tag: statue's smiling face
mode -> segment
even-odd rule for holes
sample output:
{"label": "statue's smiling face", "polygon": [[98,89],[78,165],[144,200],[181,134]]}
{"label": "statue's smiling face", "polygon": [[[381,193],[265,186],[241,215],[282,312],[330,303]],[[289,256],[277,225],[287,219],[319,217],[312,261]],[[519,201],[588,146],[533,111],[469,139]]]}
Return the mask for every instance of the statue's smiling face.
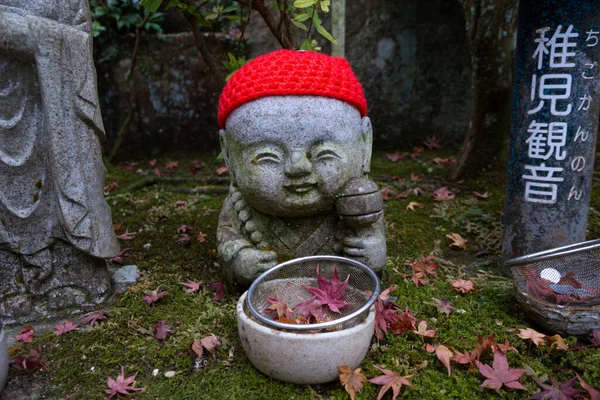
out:
{"label": "statue's smiling face", "polygon": [[243,105],[234,111],[227,120],[226,131],[222,132],[224,149],[231,172],[239,190],[248,204],[264,213],[279,216],[302,217],[324,213],[333,209],[335,197],[349,179],[362,174],[365,157],[365,137],[362,133],[360,113],[353,106],[335,99],[310,96],[287,96],[283,97],[265,97]]}

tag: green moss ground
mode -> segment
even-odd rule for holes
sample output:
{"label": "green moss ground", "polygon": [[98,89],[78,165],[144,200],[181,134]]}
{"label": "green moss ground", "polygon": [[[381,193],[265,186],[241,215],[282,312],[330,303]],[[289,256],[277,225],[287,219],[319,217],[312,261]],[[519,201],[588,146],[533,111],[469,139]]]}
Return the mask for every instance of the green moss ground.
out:
{"label": "green moss ground", "polygon": [[[57,337],[48,332],[35,339],[31,347],[41,349],[44,359],[52,373],[52,381],[44,371],[10,372],[9,387],[13,389],[30,381],[42,382],[48,398],[96,399],[105,398],[106,376],[116,377],[122,365],[128,375],[137,372],[136,385],[147,389],[133,396],[138,399],[341,399],[349,398],[339,384],[299,386],[278,382],[261,374],[250,365],[242,351],[237,334],[234,310],[239,293],[229,288],[223,302],[218,305],[211,300],[213,292],[206,288],[200,293],[187,295],[179,282],[189,279],[210,283],[220,280],[216,255],[216,224],[224,194],[201,195],[168,191],[175,185],[151,186],[127,193],[124,189],[141,178],[137,173],[114,166],[108,169],[107,183],[117,179],[120,188],[106,198],[113,211],[113,222],[138,233],[132,241],[122,242],[122,247],[132,247],[129,263],[138,265],[142,273],[140,281],[121,296],[115,295],[106,309],[111,316],[98,327]],[[428,342],[452,346],[460,350],[471,350],[476,344],[478,335],[495,335],[497,343],[508,339],[520,352],[508,354],[511,368],[531,367],[539,377],[551,377],[560,381],[573,377],[576,371],[591,385],[600,386],[600,349],[549,354],[548,348],[535,348],[517,337],[514,329],[532,326],[515,304],[510,281],[500,276],[495,263],[500,247],[505,171],[493,170],[448,187],[457,193],[456,200],[437,204],[428,196],[415,196],[386,202],[388,261],[383,277],[383,285],[398,284],[395,294],[399,307],[407,306],[438,331],[438,337]],[[413,388],[404,388],[402,396],[409,399],[480,399],[493,397],[520,399],[539,391],[532,378],[525,375],[521,381],[528,388],[528,392],[510,390],[492,391],[480,387],[483,378],[478,371],[454,364],[451,377],[433,355],[424,351],[424,341],[415,335],[406,333],[397,336],[389,335],[377,346],[373,346],[361,366],[368,378],[380,375],[374,366],[381,365],[405,375],[412,374]],[[448,152],[424,153],[419,159],[391,163],[381,152],[373,158],[372,176],[382,187],[387,186],[401,192],[416,187],[432,190],[447,184],[449,169],[431,163],[431,158],[451,156]],[[434,250],[440,261],[438,272],[429,285],[417,287],[405,275],[411,270],[405,263]],[[218,335],[222,342],[215,361],[209,356],[202,368],[196,368],[188,347],[193,340],[211,334]],[[193,242],[189,249],[177,242],[176,228],[184,224],[194,226],[194,235],[200,230],[208,235],[205,243]],[[207,163],[197,180],[178,183],[176,187],[204,186],[219,164],[209,155],[197,158]],[[165,318],[176,327],[177,332],[164,341],[155,340],[150,333],[153,324]],[[447,280],[458,277],[473,280],[481,290],[475,293],[457,294]],[[427,304],[433,298],[447,298],[464,313],[440,314],[434,306]],[[469,240],[467,251],[450,250],[446,233],[457,232]],[[151,307],[142,300],[144,292],[159,286],[170,293]],[[186,175],[192,158],[180,159],[174,156],[159,158],[159,168],[169,161],[179,160],[178,176]],[[590,212],[590,238],[600,235],[600,212]],[[380,387],[367,383],[356,399],[375,399]],[[393,180],[389,176],[409,178],[412,172],[423,179],[416,183]],[[490,192],[487,200],[476,200],[471,191]],[[592,207],[600,209],[600,190],[595,190]],[[413,212],[405,208],[411,200],[424,206]],[[26,351],[20,344],[11,349],[13,356]],[[177,200],[187,201],[186,207],[174,207]],[[165,371],[176,371],[171,379],[164,376]],[[142,160],[139,167],[147,170],[147,160]],[[569,337],[568,343],[573,346],[577,339]],[[160,370],[157,376],[151,375],[154,369]]]}

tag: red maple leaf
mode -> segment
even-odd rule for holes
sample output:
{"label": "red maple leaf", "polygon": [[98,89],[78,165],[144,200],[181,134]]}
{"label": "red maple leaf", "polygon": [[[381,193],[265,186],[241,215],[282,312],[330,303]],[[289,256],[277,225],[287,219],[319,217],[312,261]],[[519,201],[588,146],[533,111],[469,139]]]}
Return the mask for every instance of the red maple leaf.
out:
{"label": "red maple leaf", "polygon": [[149,161],[149,167],[152,168],[152,169],[157,167],[157,160],[155,159]]}
{"label": "red maple leaf", "polygon": [[220,345],[221,344],[217,336],[208,336],[206,337],[201,339],[201,343],[204,348],[212,355],[215,360],[216,358],[216,347]]}
{"label": "red maple leaf", "polygon": [[150,305],[156,302],[164,297],[169,293],[168,291],[158,292],[160,286],[153,291],[146,291],[146,295],[142,297],[143,300],[149,305]]}
{"label": "red maple leaf", "polygon": [[184,224],[185,225],[182,225],[178,228],[177,229],[176,233],[179,234],[184,234],[188,232],[186,231],[190,231],[193,230],[193,226],[189,226]]}
{"label": "red maple leaf", "polygon": [[166,319],[164,319],[153,325],[153,327],[155,330],[155,338],[161,340],[166,340],[168,335],[175,332],[175,331],[170,328],[172,328],[172,324],[168,324]]}
{"label": "red maple leaf", "polygon": [[600,400],[600,392],[592,387],[584,381],[583,380],[579,375],[576,375],[582,387],[587,391],[591,398],[591,400]]}
{"label": "red maple leaf", "polygon": [[412,273],[411,278],[416,286],[425,285],[429,283],[423,278],[429,275],[435,275],[438,264],[433,261],[434,256],[432,251],[427,257],[421,256],[412,262],[407,264],[412,267]]}
{"label": "red maple leaf", "polygon": [[592,345],[596,346],[600,346],[600,330],[593,330],[592,341]]}
{"label": "red maple leaf", "polygon": [[224,287],[222,282],[215,282],[207,286],[216,291],[216,293],[212,299],[213,301],[217,302],[223,298],[224,294]]}
{"label": "red maple leaf", "polygon": [[387,187],[385,187],[381,189],[382,197],[384,201],[403,199],[405,199],[409,196],[407,192],[398,193],[394,190]]}
{"label": "red maple leaf", "polygon": [[56,335],[59,336],[68,332],[73,331],[77,331],[79,330],[78,325],[74,324],[70,321],[66,320],[64,324],[57,324],[56,327],[56,331],[52,332]]}
{"label": "red maple leaf", "polygon": [[228,167],[226,166],[222,166],[224,167],[220,167],[215,170],[215,174],[218,176],[220,176],[224,175],[228,173]]}
{"label": "red maple leaf", "polygon": [[376,315],[375,320],[375,333],[378,340],[382,340],[387,333],[388,327],[391,328],[391,325],[398,319],[397,310],[397,306],[391,301],[387,298],[382,300],[381,295],[375,302]]}
{"label": "red maple leaf", "polygon": [[20,342],[27,343],[31,343],[33,339],[35,331],[35,328],[32,326],[28,326],[28,325],[23,327],[23,329],[20,334],[18,334],[14,336],[15,340]]}
{"label": "red maple leaf", "polygon": [[495,342],[494,335],[488,337],[484,337],[478,334],[478,342],[475,348],[471,352],[471,358],[478,361],[485,351],[490,350],[495,350]]}
{"label": "red maple leaf", "polygon": [[191,161],[191,163],[192,163],[189,168],[190,174],[194,176],[195,175],[197,174],[197,171],[203,168],[204,168],[205,164],[196,160]]}
{"label": "red maple leaf", "polygon": [[374,384],[383,386],[379,392],[378,399],[381,399],[386,392],[391,388],[393,393],[392,400],[395,400],[399,396],[402,386],[413,386],[408,379],[413,375],[405,376],[400,376],[395,372],[383,368],[378,366],[374,367],[378,369],[385,374],[368,380]]}
{"label": "red maple leaf", "polygon": [[436,201],[440,202],[447,201],[451,200],[455,198],[455,194],[453,192],[449,191],[447,187],[445,186],[435,190],[432,194],[433,200]]}
{"label": "red maple leaf", "polygon": [[277,315],[277,319],[285,318],[286,319],[291,319],[293,312],[292,310],[286,302],[281,300],[278,294],[276,298],[264,297],[271,305],[262,312],[275,312]]}
{"label": "red maple leaf", "polygon": [[99,320],[101,320],[105,319],[106,315],[106,313],[102,312],[95,312],[86,316],[81,320],[81,324],[84,325],[84,324],[88,324],[91,326],[93,326],[98,323]]}
{"label": "red maple leaf", "polygon": [[130,234],[129,235],[128,229],[127,227],[125,233],[122,234],[116,237],[120,240],[127,241],[132,240],[135,236],[136,233]]}
{"label": "red maple leaf", "polygon": [[192,239],[188,234],[184,233],[182,234],[180,234],[180,238],[176,241],[179,243],[182,243],[183,246],[187,248],[191,246],[192,240]]}
{"label": "red maple leaf", "polygon": [[415,330],[415,325],[420,321],[416,318],[416,314],[411,311],[406,306],[404,313],[398,316],[395,320],[391,322],[389,327],[392,329],[394,334],[399,334],[406,331],[411,331]]}
{"label": "red maple leaf", "polygon": [[196,234],[196,239],[197,239],[199,243],[203,243],[207,241],[206,240],[207,234],[203,233],[202,231],[198,231],[197,236]]}
{"label": "red maple leaf", "polygon": [[115,264],[123,265],[125,262],[126,258],[128,258],[126,254],[133,249],[131,248],[126,248],[121,251],[114,257],[109,259],[109,262]]}
{"label": "red maple leaf", "polygon": [[321,302],[313,297],[314,298],[302,299],[295,307],[294,305],[293,310],[299,310],[303,317],[310,323],[316,323],[324,319],[324,314]]}
{"label": "red maple leaf", "polygon": [[476,365],[482,375],[484,375],[487,379],[481,385],[481,387],[493,389],[499,389],[503,386],[514,389],[527,390],[519,381],[519,380],[525,371],[524,369],[510,369],[506,355],[501,350],[497,349],[494,352],[494,357],[492,366],[476,361]]}
{"label": "red maple leaf", "polygon": [[105,186],[104,187],[104,196],[108,196],[110,192],[114,191],[114,190],[118,189],[119,186],[117,180],[113,180],[113,182],[112,183]]}
{"label": "red maple leaf", "polygon": [[386,158],[393,162],[396,162],[403,159],[407,157],[407,153],[400,154],[397,150],[396,152],[386,154]]}
{"label": "red maple leaf", "polygon": [[50,371],[45,363],[41,361],[41,356],[40,352],[35,350],[31,349],[28,356],[23,355],[15,357],[11,359],[12,367],[19,370],[29,370],[39,368],[43,368],[51,375]]}
{"label": "red maple leaf", "polygon": [[175,161],[171,161],[166,163],[165,168],[169,170],[174,170],[178,167],[179,163],[180,162]]}
{"label": "red maple leaf", "polygon": [[107,385],[109,389],[105,389],[105,391],[108,395],[107,400],[118,394],[122,394],[127,395],[131,394],[130,391],[143,391],[145,388],[135,388],[130,385],[134,382],[137,372],[134,374],[126,378],[123,367],[121,367],[121,371],[115,380],[111,377],[107,377]]}
{"label": "red maple leaf", "polygon": [[572,387],[578,377],[574,377],[564,382],[559,383],[550,377],[551,385],[544,384],[536,379],[536,382],[542,390],[535,395],[528,398],[527,400],[541,400],[545,399],[552,400],[574,400],[577,395],[583,393],[583,391]]}
{"label": "red maple leaf", "polygon": [[435,136],[430,136],[432,137],[427,137],[423,142],[424,146],[430,151],[432,151],[436,149],[442,149],[442,147],[439,140],[440,139]]}
{"label": "red maple leaf", "polygon": [[348,275],[345,281],[341,284],[336,267],[334,264],[334,271],[329,281],[319,274],[319,266],[316,267],[316,271],[318,284],[319,288],[302,286],[317,298],[323,306],[328,308],[334,312],[339,313],[341,309],[351,304],[343,300],[350,275]]}
{"label": "red maple leaf", "polygon": [[450,358],[451,360],[460,364],[473,364],[475,360],[472,358],[470,354],[466,351],[464,353],[459,351],[455,349],[453,349],[454,351],[454,355]]}
{"label": "red maple leaf", "polygon": [[452,302],[447,299],[443,299],[439,300],[434,298],[434,302],[432,302],[426,303],[435,306],[440,313],[445,313],[446,315],[450,315],[450,313],[454,310],[456,310],[456,307],[452,306]]}
{"label": "red maple leaf", "polygon": [[183,282],[179,282],[179,284],[180,284],[187,287],[186,294],[191,294],[198,291],[203,283],[202,281],[197,282],[192,280],[188,279],[188,283]]}
{"label": "red maple leaf", "polygon": [[477,290],[473,282],[469,280],[465,280],[459,279],[461,280],[448,280],[451,284],[458,292],[463,293],[473,292]]}

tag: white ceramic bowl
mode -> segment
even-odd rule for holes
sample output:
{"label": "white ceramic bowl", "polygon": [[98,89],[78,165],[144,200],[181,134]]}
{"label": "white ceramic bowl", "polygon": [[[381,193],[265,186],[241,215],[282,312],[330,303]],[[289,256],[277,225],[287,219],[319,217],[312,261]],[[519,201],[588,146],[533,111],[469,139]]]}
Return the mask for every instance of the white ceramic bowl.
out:
{"label": "white ceramic bowl", "polygon": [[368,351],[375,327],[375,310],[373,306],[364,321],[357,325],[339,331],[315,333],[287,332],[270,328],[250,319],[247,310],[246,301],[247,291],[239,299],[236,310],[239,334],[243,348],[250,362],[259,370],[265,374],[279,380],[297,384],[319,384],[337,380],[339,375],[338,366],[347,366],[354,369],[360,364]]}
{"label": "white ceramic bowl", "polygon": [[3,390],[6,380],[8,372],[9,360],[7,345],[5,338],[5,333],[4,329],[0,324],[0,393]]}

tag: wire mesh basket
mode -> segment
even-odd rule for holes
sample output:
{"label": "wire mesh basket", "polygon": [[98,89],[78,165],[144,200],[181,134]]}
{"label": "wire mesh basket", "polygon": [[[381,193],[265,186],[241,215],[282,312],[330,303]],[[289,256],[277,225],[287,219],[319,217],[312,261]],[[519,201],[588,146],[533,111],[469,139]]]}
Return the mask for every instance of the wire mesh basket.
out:
{"label": "wire mesh basket", "polygon": [[[280,264],[265,272],[255,280],[248,290],[247,305],[251,315],[263,324],[273,328],[289,331],[311,331],[345,329],[360,323],[364,320],[380,291],[379,280],[375,272],[361,262],[349,258],[322,255],[298,258]],[[317,300],[320,306],[319,317],[315,323],[295,323],[298,319],[294,317],[282,318],[273,309],[274,300],[285,308],[296,316],[302,314],[298,310],[302,305]],[[324,283],[333,291],[337,290],[337,301],[330,307],[320,301],[321,297],[316,295]],[[343,303],[342,307],[335,306]]]}
{"label": "wire mesh basket", "polygon": [[505,262],[505,266],[510,267],[512,272],[517,299],[529,310],[532,317],[543,326],[556,331],[577,335],[589,333],[593,329],[600,329],[600,240],[592,240],[536,253],[512,259]]}

